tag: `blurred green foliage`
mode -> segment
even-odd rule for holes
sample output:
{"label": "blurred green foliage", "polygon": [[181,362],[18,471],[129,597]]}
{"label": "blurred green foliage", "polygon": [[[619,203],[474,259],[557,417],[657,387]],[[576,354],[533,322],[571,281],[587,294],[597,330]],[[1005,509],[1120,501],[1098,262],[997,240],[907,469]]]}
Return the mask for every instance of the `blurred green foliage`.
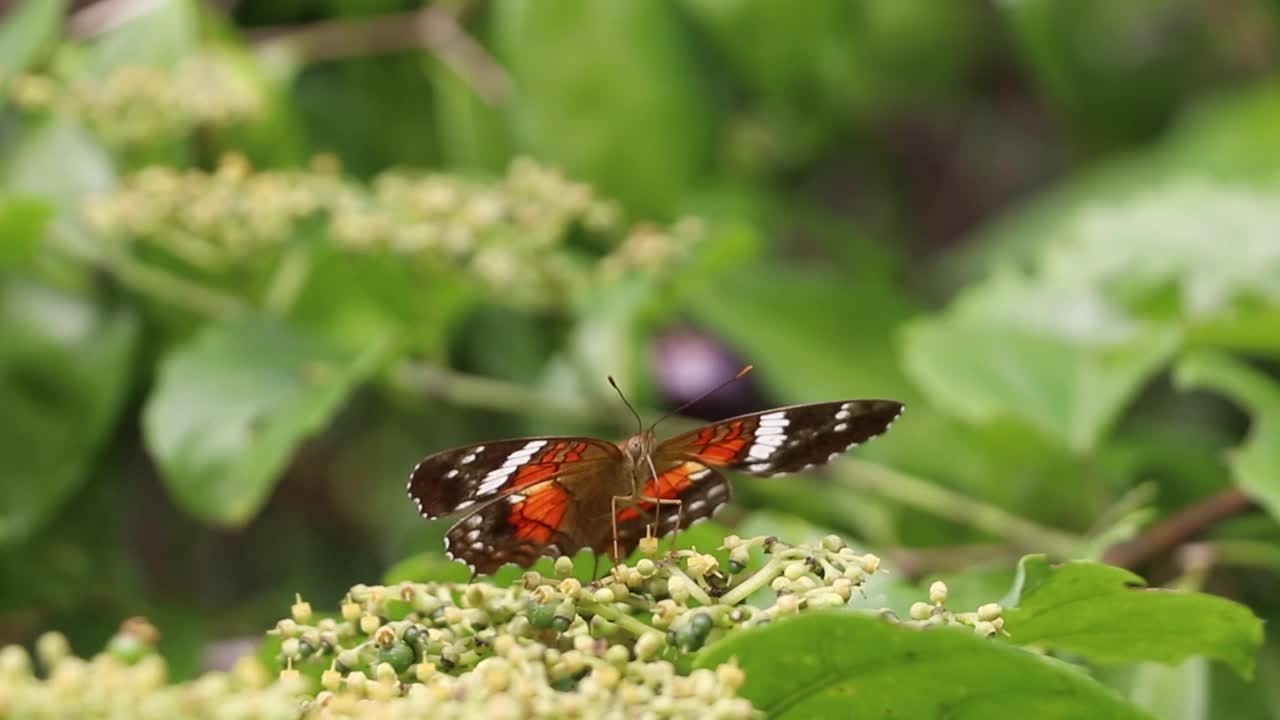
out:
{"label": "blurred green foliage", "polygon": [[[187,629],[164,641],[177,667],[194,670],[206,641],[257,630],[296,591],[323,598],[412,556],[412,573],[435,574],[443,525],[421,521],[403,495],[404,476],[421,455],[453,445],[525,433],[626,434],[632,425],[603,380],[612,373],[641,408],[669,406],[680,360],[656,340],[689,328],[757,366],[754,390],[774,404],[874,395],[905,400],[909,411],[890,434],[823,476],[735,481],[738,505],[721,520],[763,534],[846,533],[885,557],[903,584],[938,577],[987,599],[1005,593],[1019,553],[1098,558],[1153,526],[1238,492],[1253,500],[1127,563],[1155,584],[1186,583],[1188,546],[1215,559],[1195,582],[1276,617],[1280,494],[1280,12],[1271,0],[1088,1],[740,0],[242,3],[230,14],[192,0],[169,0],[120,18],[98,3],[17,2],[0,24],[0,525],[0,642],[61,624],[79,648],[97,647],[124,615],[144,613]],[[1197,660],[1103,677],[1162,717],[1264,717],[1275,710],[1279,649],[1268,641],[1250,687]],[[1164,703],[1166,685],[1199,688],[1191,715]]]}

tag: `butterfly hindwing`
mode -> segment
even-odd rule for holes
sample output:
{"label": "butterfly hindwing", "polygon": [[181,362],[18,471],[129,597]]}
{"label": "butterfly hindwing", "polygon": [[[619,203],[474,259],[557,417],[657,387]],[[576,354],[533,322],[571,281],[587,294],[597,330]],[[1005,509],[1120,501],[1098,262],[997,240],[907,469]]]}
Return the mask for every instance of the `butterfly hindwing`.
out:
{"label": "butterfly hindwing", "polygon": [[841,453],[886,431],[903,409],[902,403],[888,400],[850,400],[848,401],[791,406],[727,419],[680,435],[659,445],[654,456],[665,459],[684,458],[749,474],[767,476],[795,472],[828,462]]}
{"label": "butterfly hindwing", "polygon": [[491,574],[507,562],[528,568],[539,556],[555,557],[575,554],[583,545],[573,531],[573,515],[577,508],[572,498],[558,480],[548,480],[527,486],[497,499],[464,517],[450,529],[445,538],[446,552],[452,558],[462,561],[478,573]]}
{"label": "butterfly hindwing", "polygon": [[503,495],[568,474],[612,471],[622,460],[621,451],[613,444],[585,437],[537,437],[498,441],[448,450],[428,456],[415,467],[408,484],[408,493],[424,517],[436,518],[476,508]]}

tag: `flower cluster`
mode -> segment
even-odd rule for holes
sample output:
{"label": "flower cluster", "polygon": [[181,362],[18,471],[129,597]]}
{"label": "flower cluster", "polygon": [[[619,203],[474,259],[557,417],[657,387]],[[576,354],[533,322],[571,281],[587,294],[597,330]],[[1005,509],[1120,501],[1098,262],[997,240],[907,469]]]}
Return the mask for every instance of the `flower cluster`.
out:
{"label": "flower cluster", "polygon": [[997,603],[988,603],[981,606],[974,612],[953,612],[944,606],[949,591],[944,582],[933,582],[929,590],[929,602],[915,602],[908,611],[911,621],[905,624],[917,627],[924,627],[944,625],[970,627],[978,636],[987,637],[1000,633],[1007,634],[1004,630],[1003,607]]}
{"label": "flower cluster", "polygon": [[422,271],[460,272],[488,289],[502,302],[525,307],[551,307],[625,272],[666,269],[683,259],[704,235],[700,222],[685,219],[668,228],[646,225],[628,228],[616,203],[599,198],[590,186],[566,179],[559,173],[524,158],[513,161],[504,177],[491,183],[448,174],[387,171],[366,184],[342,176],[333,157],[320,156],[309,169],[255,171],[242,156],[231,154],[212,172],[152,166],[125,178],[117,190],[91,200],[84,211],[91,227],[117,249],[136,252],[159,251],[196,271],[217,274],[248,264],[269,264],[288,246],[355,254],[387,254],[407,260]]}
{"label": "flower cluster", "polygon": [[266,102],[260,92],[229,58],[210,52],[185,57],[169,69],[136,63],[117,66],[103,78],[80,75],[71,80],[62,76],[66,73],[20,75],[8,86],[9,94],[17,106],[29,112],[63,111],[82,119],[111,146],[127,149],[178,138],[198,127],[217,128],[251,121],[262,114]]}
{"label": "flower cluster", "polygon": [[[290,720],[299,717],[299,708],[307,688],[301,680],[275,679],[253,657],[245,657],[229,672],[210,672],[189,683],[169,684],[167,662],[154,650],[158,632],[144,620],[133,619],[126,621],[104,651],[87,661],[73,655],[64,636],[53,631],[38,638],[34,659],[18,645],[0,648],[0,717],[38,720],[60,718],[138,718],[148,720],[165,718]],[[43,671],[43,680],[34,673],[37,669]]]}
{"label": "flower cluster", "polygon": [[[773,538],[728,536],[716,555],[686,549],[658,557],[654,540],[641,547],[650,555],[587,583],[575,577],[572,561],[560,557],[550,575],[530,571],[513,587],[437,582],[353,587],[334,615],[322,615],[300,598],[269,633],[275,668],[269,671],[256,658],[244,657],[230,673],[210,673],[190,683],[165,685],[165,662],[154,652],[155,630],[142,620],[129,620],[103,653],[88,661],[73,658],[60,635],[45,635],[36,648],[48,679],[36,680],[26,651],[16,648],[0,650],[0,715],[107,717],[115,716],[221,718],[264,717],[368,720],[374,718],[644,717],[730,719],[758,717],[759,713],[738,693],[748,679],[733,661],[713,668],[690,669],[694,653],[723,635],[811,609],[844,607],[881,566],[877,556],[857,552],[833,535],[814,545],[788,545]],[[982,636],[1001,631],[1000,606],[988,605],[971,614],[945,610],[946,586],[935,582],[927,602],[912,607],[907,626],[966,625]]]}

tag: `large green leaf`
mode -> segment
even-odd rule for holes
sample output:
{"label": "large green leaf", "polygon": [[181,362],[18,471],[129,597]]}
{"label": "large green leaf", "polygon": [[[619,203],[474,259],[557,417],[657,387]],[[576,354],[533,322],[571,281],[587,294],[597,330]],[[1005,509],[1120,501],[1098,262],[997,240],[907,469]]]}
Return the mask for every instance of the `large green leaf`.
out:
{"label": "large green leaf", "polygon": [[1023,557],[1006,614],[1005,629],[1017,644],[1073,653],[1102,664],[1150,661],[1175,664],[1195,655],[1225,661],[1243,676],[1250,676],[1263,638],[1262,622],[1245,606],[1217,596],[1200,593],[1142,588],[1143,578],[1124,569],[1093,562],[1074,562],[1053,566],[1041,555]]}
{"label": "large green leaf", "polygon": [[1014,42],[1044,92],[1070,115],[1084,139],[1094,145],[1109,145],[1153,131],[1192,87],[1201,67],[1213,61],[1207,36],[1210,25],[1203,6],[1193,0],[1131,0],[1121,3],[1104,0],[1027,0],[998,6],[1006,14]]}
{"label": "large green leaf", "polygon": [[50,204],[42,199],[26,196],[10,196],[0,198],[0,268],[25,265],[43,238],[50,220],[51,212]]}
{"label": "large green leaf", "polygon": [[554,4],[532,0],[513,0],[493,6],[496,44],[513,77],[516,93],[511,111],[518,148],[548,162],[560,164],[571,175],[593,183],[643,216],[664,217],[674,214],[710,158],[711,131],[707,93],[697,85],[698,74],[687,39],[670,4],[563,0]]}
{"label": "large green leaf", "polygon": [[161,3],[154,3],[143,7],[141,12],[132,13],[125,22],[114,25],[95,37],[92,43],[87,45],[81,66],[88,77],[103,77],[118,67],[129,65],[149,65],[168,69],[198,48],[200,31],[198,6],[195,0],[168,0]]}
{"label": "large green leaf", "polygon": [[1092,450],[1104,431],[1152,374],[1169,362],[1181,336],[1172,328],[1146,325],[1126,319],[1093,296],[1068,287],[1049,288],[1021,274],[1002,274],[960,297],[943,315],[914,320],[905,331],[905,360],[907,371],[935,403],[969,422],[987,422],[1002,418],[1023,419],[1078,453]]}
{"label": "large green leaf", "polygon": [[885,622],[877,617],[846,612],[810,612],[732,635],[700,654],[696,662],[699,667],[714,667],[735,658],[747,676],[741,693],[770,718],[835,718],[856,719],[911,718],[989,719],[998,718],[1143,718],[1147,716],[1071,666],[1000,643],[982,639],[968,631],[951,629],[921,631]]}
{"label": "large green leaf", "polygon": [[818,401],[838,397],[893,397],[909,402],[914,396],[899,367],[893,334],[910,311],[910,305],[886,282],[865,282],[831,273],[816,273],[761,266],[736,270],[732,282],[715,285],[691,296],[686,308],[695,318],[723,336],[756,365],[759,377],[787,401]]}
{"label": "large green leaf", "polygon": [[[0,86],[8,89],[11,78],[29,65],[43,45],[53,39],[65,14],[67,0],[45,0],[41,2],[30,2],[20,3],[5,15],[4,23],[0,23]],[[4,104],[5,97],[0,94],[0,108]]]}
{"label": "large green leaf", "polygon": [[[1120,206],[1174,178],[1209,178],[1265,187],[1274,185],[1280,166],[1280,84],[1272,83],[1253,86],[1194,106],[1161,143],[1139,152],[1127,153],[1090,166],[982,227],[970,241],[959,245],[942,263],[953,276],[950,281],[979,276],[994,266],[1014,260],[1030,261],[1042,247],[1058,240],[1063,229],[1092,208]],[[1195,205],[1183,211],[1195,212]]]}
{"label": "large green leaf", "polygon": [[103,148],[77,120],[69,116],[59,114],[24,126],[18,141],[7,147],[0,168],[0,181],[8,191],[42,197],[57,209],[56,225],[65,235],[64,240],[86,242],[77,230],[81,227],[80,209],[84,197],[109,190],[115,183],[115,170],[112,161]]}
{"label": "large green leaf", "polygon": [[[945,313],[913,322],[906,336],[906,368],[932,399],[958,416],[975,421],[1003,415],[1025,418],[1082,453],[1093,449],[1104,429],[1128,403],[1136,391],[1167,364],[1182,342],[1280,352],[1280,246],[1274,229],[1280,226],[1280,205],[1275,192],[1210,181],[1177,181],[1158,186],[1117,205],[1082,211],[1043,248],[1032,271],[1005,269],[959,297]],[[1222,237],[1232,237],[1232,253],[1221,252]]]}
{"label": "large green leaf", "polygon": [[156,387],[146,405],[143,422],[146,443],[163,472],[166,483],[176,500],[191,513],[209,522],[226,526],[242,526],[258,511],[299,444],[312,433],[326,426],[355,386],[373,371],[383,349],[376,346],[357,356],[330,342],[266,318],[250,317],[212,326],[172,353],[162,365]]}
{"label": "large green leaf", "polygon": [[1134,702],[1164,720],[1202,720],[1208,716],[1210,689],[1209,663],[1201,657],[1192,657],[1175,666],[1150,663],[1138,665],[1129,695]]}
{"label": "large green leaf", "polygon": [[1200,351],[1186,356],[1176,368],[1175,379],[1180,386],[1212,389],[1222,393],[1249,410],[1253,418],[1249,436],[1244,445],[1230,452],[1227,459],[1235,481],[1245,493],[1260,503],[1275,517],[1280,517],[1280,383],[1274,377],[1218,352]]}
{"label": "large green leaf", "polygon": [[139,331],[135,317],[127,312],[106,310],[88,301],[46,288],[12,282],[0,282],[0,405],[4,410],[4,430],[0,435],[0,544],[21,539],[40,527],[76,490],[94,468],[94,459],[115,426],[128,385],[130,360]]}

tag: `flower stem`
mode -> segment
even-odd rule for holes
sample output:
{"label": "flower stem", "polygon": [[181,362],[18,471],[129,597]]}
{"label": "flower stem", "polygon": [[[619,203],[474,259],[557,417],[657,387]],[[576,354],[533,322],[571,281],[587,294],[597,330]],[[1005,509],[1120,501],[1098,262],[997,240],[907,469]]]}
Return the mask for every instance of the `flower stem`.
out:
{"label": "flower stem", "polygon": [[148,297],[211,319],[231,317],[247,311],[249,307],[238,298],[136,260],[125,254],[108,253],[99,258],[103,267],[122,284]]}
{"label": "flower stem", "polygon": [[691,596],[703,606],[709,606],[715,603],[697,582],[690,578],[673,562],[668,568],[668,572],[674,577],[682,578],[689,590]]}
{"label": "flower stem", "polygon": [[618,625],[637,637],[649,632],[656,632],[655,628],[650,626],[627,613],[618,610],[610,605],[591,601],[579,601],[578,605],[580,609],[602,617]]}
{"label": "flower stem", "polygon": [[1046,553],[1062,558],[1075,557],[1084,540],[1073,535],[1031,522],[998,507],[981,502],[911,475],[861,460],[847,460],[836,465],[838,483],[851,489],[876,495],[978,529],[991,535],[1004,538],[1025,550]]}
{"label": "flower stem", "polygon": [[759,590],[769,585],[779,574],[782,570],[783,564],[783,559],[775,555],[755,573],[720,598],[721,603],[730,606],[737,605]]}
{"label": "flower stem", "polygon": [[553,416],[568,420],[617,425],[621,422],[618,418],[595,409],[591,405],[566,396],[554,396],[512,383],[454,371],[440,366],[406,362],[395,369],[391,377],[393,385],[404,392],[438,398],[457,405],[522,415]]}
{"label": "flower stem", "polygon": [[303,249],[296,247],[291,249],[281,258],[270,281],[263,302],[264,308],[274,315],[281,317],[286,316],[305,286],[311,267],[310,255]]}

